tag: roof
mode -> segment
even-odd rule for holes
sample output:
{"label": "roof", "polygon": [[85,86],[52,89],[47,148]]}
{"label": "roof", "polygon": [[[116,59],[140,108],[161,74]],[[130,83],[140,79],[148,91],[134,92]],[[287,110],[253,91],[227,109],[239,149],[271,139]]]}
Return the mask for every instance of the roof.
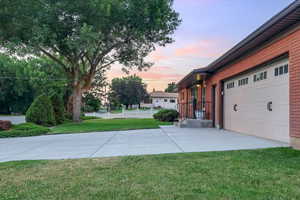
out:
{"label": "roof", "polygon": [[204,68],[195,69],[189,74],[181,80],[178,84],[179,85],[186,80],[190,76],[195,73],[212,73],[222,68],[230,63],[235,60],[239,58],[253,50],[260,45],[271,39],[274,36],[282,32],[295,24],[300,23],[300,0],[296,0],[286,8],[276,15],[269,20],[251,34],[228,51],[219,58]]}
{"label": "roof", "polygon": [[168,93],[160,91],[156,91],[158,92],[154,92],[150,93],[150,97],[155,98],[178,98],[178,93]]}

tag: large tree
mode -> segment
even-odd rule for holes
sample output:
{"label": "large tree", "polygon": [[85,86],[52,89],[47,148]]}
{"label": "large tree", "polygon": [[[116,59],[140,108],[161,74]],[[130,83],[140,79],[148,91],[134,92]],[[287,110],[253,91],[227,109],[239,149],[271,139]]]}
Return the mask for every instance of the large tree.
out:
{"label": "large tree", "polygon": [[146,88],[147,86],[142,80],[141,78],[135,75],[132,76],[131,76],[120,78],[115,78],[112,80],[111,87],[110,100],[113,101],[117,102],[124,105],[125,105],[127,109],[129,106],[134,105],[140,104],[140,102],[146,98],[147,94]]}
{"label": "large tree", "polygon": [[94,77],[97,71],[108,68],[113,64],[118,62],[124,66],[125,72],[135,67],[141,70],[150,67],[152,63],[147,63],[144,59],[151,51],[155,50],[155,46],[164,46],[173,41],[171,35],[180,23],[179,14],[172,8],[173,0],[25,0],[0,0],[0,43],[6,52],[10,51],[11,54],[20,53],[37,56],[46,55],[61,66],[71,81],[72,91],[71,101],[72,99],[73,121],[80,121],[80,117],[82,94],[90,89]]}

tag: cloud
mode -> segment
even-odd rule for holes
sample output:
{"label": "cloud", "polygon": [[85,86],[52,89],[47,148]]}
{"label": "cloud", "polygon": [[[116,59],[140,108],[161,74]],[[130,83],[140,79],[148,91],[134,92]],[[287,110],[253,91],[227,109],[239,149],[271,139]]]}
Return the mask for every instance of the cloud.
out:
{"label": "cloud", "polygon": [[140,73],[135,73],[144,79],[151,80],[161,80],[159,79],[170,80],[175,81],[183,77],[184,75],[176,73],[167,73],[151,72],[138,72]]}
{"label": "cloud", "polygon": [[161,71],[169,71],[173,69],[172,67],[166,66],[155,66],[151,68],[150,69],[150,70]]}
{"label": "cloud", "polygon": [[164,53],[163,55],[163,52],[159,50],[155,50],[157,51],[152,52],[149,57],[149,58],[155,62],[159,62],[159,61],[168,59],[168,55],[167,57]]}
{"label": "cloud", "polygon": [[200,58],[215,58],[220,56],[224,52],[224,48],[221,47],[224,46],[222,41],[220,42],[217,40],[202,40],[200,41],[194,42],[178,48],[175,50],[174,55],[178,57],[188,57],[192,56]]}

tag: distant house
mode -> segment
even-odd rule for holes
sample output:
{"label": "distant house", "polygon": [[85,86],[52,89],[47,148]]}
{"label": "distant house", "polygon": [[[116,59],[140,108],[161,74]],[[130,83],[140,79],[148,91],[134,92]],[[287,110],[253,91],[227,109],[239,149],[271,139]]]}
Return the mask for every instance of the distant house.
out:
{"label": "distant house", "polygon": [[168,93],[160,91],[155,91],[151,93],[150,92],[150,97],[152,104],[153,107],[158,108],[173,109],[177,109],[177,105],[178,93]]}

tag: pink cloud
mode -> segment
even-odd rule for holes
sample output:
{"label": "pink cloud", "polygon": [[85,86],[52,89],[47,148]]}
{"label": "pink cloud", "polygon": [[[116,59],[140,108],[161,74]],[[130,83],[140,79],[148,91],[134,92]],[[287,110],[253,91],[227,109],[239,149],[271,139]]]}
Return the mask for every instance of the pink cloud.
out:
{"label": "pink cloud", "polygon": [[188,44],[187,45],[176,49],[174,53],[175,56],[179,57],[192,56],[196,56],[200,58],[214,58],[220,56],[224,51],[222,47],[223,45],[224,47],[222,40],[221,42],[217,40],[203,40],[194,43]]}
{"label": "pink cloud", "polygon": [[150,69],[150,70],[161,71],[167,71],[172,70],[172,68],[168,66],[155,66],[151,68]]}
{"label": "pink cloud", "polygon": [[175,55],[178,56],[194,55],[196,55],[200,54],[201,50],[202,49],[198,46],[196,46],[190,45],[192,46],[188,46],[180,48],[179,47],[176,51],[175,49]]}
{"label": "pink cloud", "polygon": [[150,57],[150,59],[156,62],[163,60],[168,59],[168,55],[167,57],[162,51],[158,50],[157,50],[153,52],[152,52],[149,57]]}
{"label": "pink cloud", "polygon": [[176,80],[181,78],[185,75],[174,73],[165,73],[167,74],[156,72],[152,72],[148,71],[150,72],[140,72],[136,74],[138,75],[144,79],[158,80],[161,79]]}

